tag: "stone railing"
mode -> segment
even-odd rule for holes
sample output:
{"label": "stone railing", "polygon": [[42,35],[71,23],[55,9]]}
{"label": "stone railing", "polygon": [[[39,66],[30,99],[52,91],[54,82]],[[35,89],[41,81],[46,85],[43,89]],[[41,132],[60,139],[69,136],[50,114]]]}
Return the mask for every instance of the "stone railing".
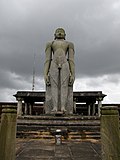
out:
{"label": "stone railing", "polygon": [[17,107],[13,105],[3,105],[2,108],[1,120],[0,131],[0,158],[3,158],[0,160],[13,160],[17,159],[15,157],[16,135],[16,125],[17,111]]}
{"label": "stone railing", "polygon": [[120,141],[119,124],[119,118],[118,107],[112,106],[105,106],[107,107],[102,107],[101,110],[101,135],[102,151],[102,160],[120,160]]}

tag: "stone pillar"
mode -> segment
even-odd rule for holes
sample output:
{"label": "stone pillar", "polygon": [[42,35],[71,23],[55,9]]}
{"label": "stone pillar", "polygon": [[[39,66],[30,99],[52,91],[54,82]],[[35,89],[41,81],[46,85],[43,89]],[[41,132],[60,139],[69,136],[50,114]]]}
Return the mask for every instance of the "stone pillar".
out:
{"label": "stone pillar", "polygon": [[91,105],[89,103],[88,108],[88,116],[90,116],[91,112]]}
{"label": "stone pillar", "polygon": [[15,151],[16,147],[15,148],[16,144],[16,123],[17,111],[17,107],[12,105],[3,105],[2,108],[1,122],[0,135],[0,159],[3,160],[15,160],[16,158],[15,159],[16,149]]}
{"label": "stone pillar", "polygon": [[32,115],[32,106],[33,105],[29,104],[29,115]]}
{"label": "stone pillar", "polygon": [[93,108],[92,113],[93,117],[95,114],[95,103],[93,103]]}
{"label": "stone pillar", "polygon": [[100,111],[102,107],[102,101],[103,99],[102,98],[98,98],[98,115],[100,118]]}
{"label": "stone pillar", "polygon": [[76,114],[76,101],[74,99],[73,103],[74,111]]}
{"label": "stone pillar", "polygon": [[18,103],[17,106],[17,116],[22,116],[22,99],[21,98],[17,98]]}
{"label": "stone pillar", "polygon": [[30,103],[29,104],[29,115],[32,115],[33,105],[35,103],[32,102]]}
{"label": "stone pillar", "polygon": [[102,150],[102,160],[120,160],[120,142],[119,125],[119,117],[118,108],[114,106],[105,106],[107,107],[102,107],[101,110],[101,134]]}
{"label": "stone pillar", "polygon": [[28,105],[25,101],[25,115],[28,115]]}
{"label": "stone pillar", "polygon": [[45,114],[45,101],[43,101],[43,114]]}

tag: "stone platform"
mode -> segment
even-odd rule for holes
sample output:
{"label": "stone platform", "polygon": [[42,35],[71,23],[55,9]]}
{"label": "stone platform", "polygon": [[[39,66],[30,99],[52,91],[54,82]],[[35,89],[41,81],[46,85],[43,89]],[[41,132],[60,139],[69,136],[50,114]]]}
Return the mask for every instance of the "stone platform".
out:
{"label": "stone platform", "polygon": [[45,115],[41,116],[22,116],[17,119],[17,137],[26,138],[40,138],[51,139],[55,137],[50,132],[57,129],[66,130],[68,134],[68,139],[100,139],[100,118],[97,116],[81,116],[77,115],[67,116],[54,116]]}
{"label": "stone platform", "polygon": [[16,160],[101,160],[101,145],[100,141],[96,140],[86,141],[78,141],[74,140],[72,141],[64,140],[62,144],[60,145],[55,145],[55,144],[54,140],[47,140],[29,139],[17,139],[16,158]]}

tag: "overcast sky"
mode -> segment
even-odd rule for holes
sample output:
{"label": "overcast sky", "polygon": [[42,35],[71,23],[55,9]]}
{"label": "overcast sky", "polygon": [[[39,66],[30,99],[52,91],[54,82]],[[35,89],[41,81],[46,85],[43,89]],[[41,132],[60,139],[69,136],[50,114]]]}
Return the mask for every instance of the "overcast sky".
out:
{"label": "overcast sky", "polygon": [[43,69],[45,57],[45,46],[48,41],[53,41],[55,29],[62,26],[66,32],[66,39],[73,42],[75,46],[76,79],[74,85],[74,90],[85,91],[101,91],[108,96],[104,99],[104,103],[120,103],[120,0],[0,0],[0,101],[15,101],[15,97],[11,96],[19,90],[32,90],[32,78],[34,59],[34,53],[35,55],[35,91],[45,90],[45,87],[43,77]]}

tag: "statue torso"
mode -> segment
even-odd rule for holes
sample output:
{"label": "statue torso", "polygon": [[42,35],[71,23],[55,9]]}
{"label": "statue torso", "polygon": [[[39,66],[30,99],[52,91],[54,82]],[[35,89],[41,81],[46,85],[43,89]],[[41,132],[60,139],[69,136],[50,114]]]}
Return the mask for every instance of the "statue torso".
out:
{"label": "statue torso", "polygon": [[52,58],[55,63],[60,67],[61,66],[62,68],[62,64],[66,62],[67,62],[67,52],[69,45],[69,43],[67,41],[63,40],[56,40],[52,42],[52,48],[53,54]]}

